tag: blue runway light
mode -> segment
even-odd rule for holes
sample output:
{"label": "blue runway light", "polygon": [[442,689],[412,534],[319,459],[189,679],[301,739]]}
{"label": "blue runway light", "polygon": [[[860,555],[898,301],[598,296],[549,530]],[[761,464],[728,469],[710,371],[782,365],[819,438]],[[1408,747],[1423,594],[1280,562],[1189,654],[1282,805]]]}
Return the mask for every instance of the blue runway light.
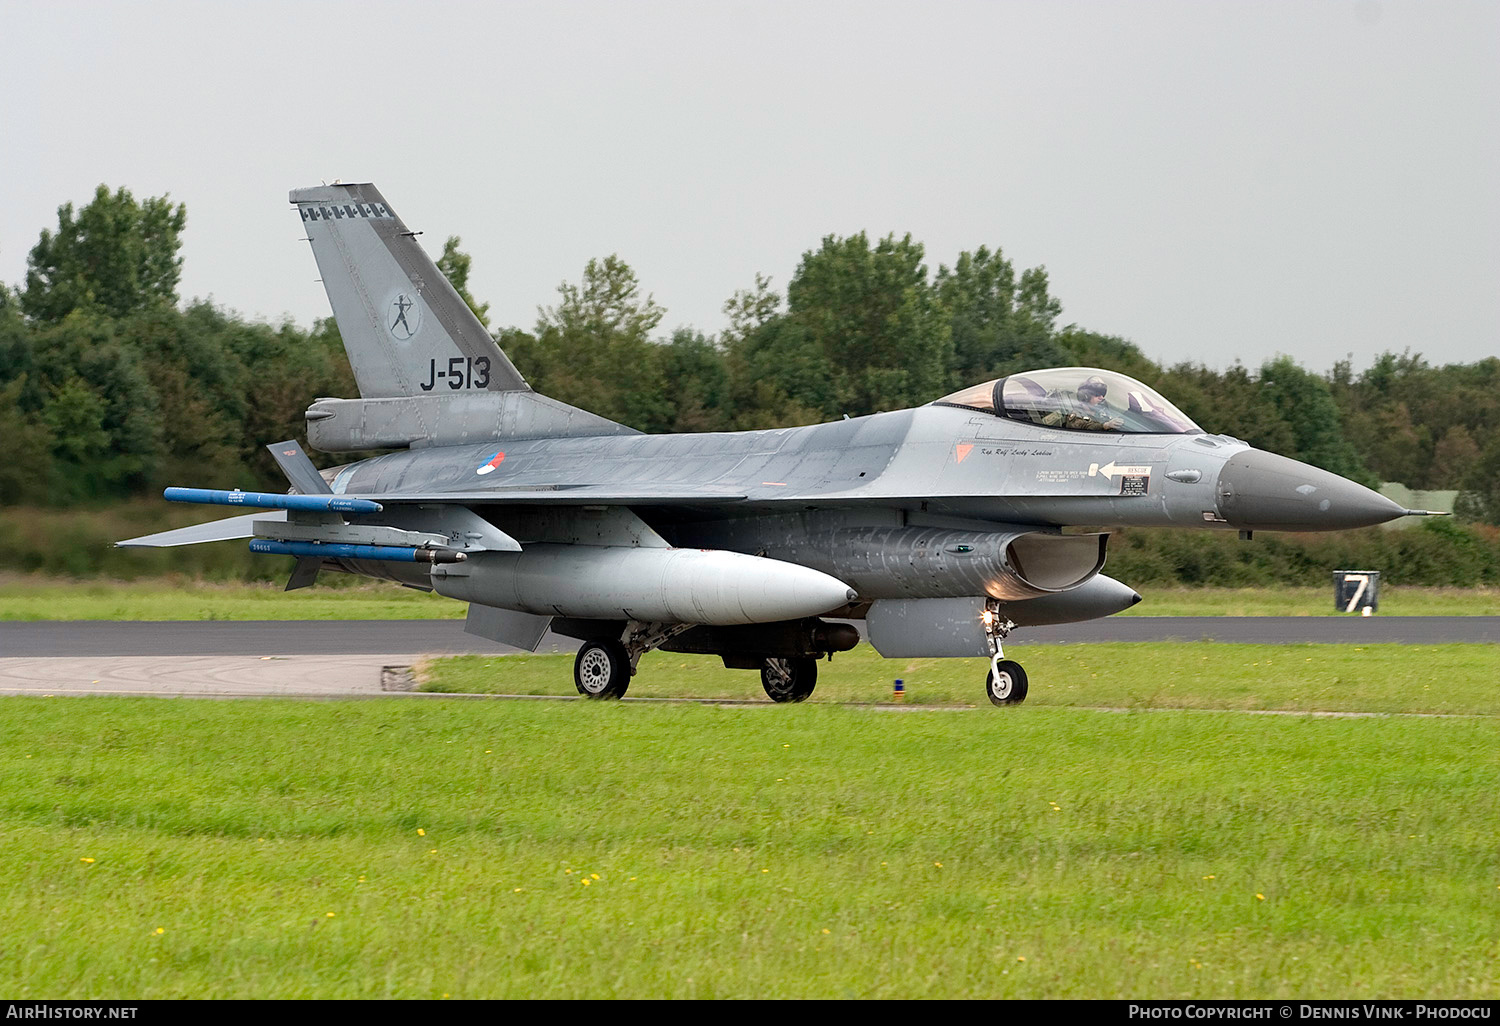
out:
{"label": "blue runway light", "polygon": [[382,504],[373,501],[328,494],[320,495],[285,494],[175,487],[167,487],[162,495],[167,501],[271,509],[280,509],[321,512],[358,513],[376,513],[382,511]]}

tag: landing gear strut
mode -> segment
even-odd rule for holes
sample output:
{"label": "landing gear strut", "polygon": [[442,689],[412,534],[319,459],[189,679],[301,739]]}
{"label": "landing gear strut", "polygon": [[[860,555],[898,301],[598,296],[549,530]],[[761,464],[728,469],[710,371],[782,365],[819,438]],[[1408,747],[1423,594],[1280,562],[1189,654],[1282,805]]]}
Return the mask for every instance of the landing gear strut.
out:
{"label": "landing gear strut", "polygon": [[983,623],[991,652],[991,660],[986,679],[986,694],[992,705],[1003,706],[1022,703],[1025,699],[1028,691],[1028,678],[1020,663],[1003,658],[1002,641],[1016,625],[1000,616],[998,601],[992,600],[987,601],[983,617]]}
{"label": "landing gear strut", "polygon": [[658,647],[676,635],[690,629],[691,625],[650,623],[630,621],[623,635],[623,640],[605,639],[587,641],[579,650],[574,669],[576,690],[583,696],[594,699],[617,699],[623,697],[644,653]]}
{"label": "landing gear strut", "polygon": [[767,657],[762,661],[761,674],[763,688],[772,701],[778,703],[801,703],[813,693],[817,676],[817,659],[810,657]]}

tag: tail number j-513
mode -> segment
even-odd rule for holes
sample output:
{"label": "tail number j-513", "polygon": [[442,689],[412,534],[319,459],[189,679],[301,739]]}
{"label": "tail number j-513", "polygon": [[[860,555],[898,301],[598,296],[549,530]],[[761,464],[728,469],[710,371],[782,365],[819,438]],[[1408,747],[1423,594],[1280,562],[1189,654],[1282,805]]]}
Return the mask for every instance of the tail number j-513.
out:
{"label": "tail number j-513", "polygon": [[437,359],[429,360],[429,381],[419,385],[424,392],[433,390],[441,380],[451,389],[456,390],[468,388],[483,389],[487,387],[490,381],[490,359],[486,357],[452,357],[448,359],[446,369],[439,369]]}

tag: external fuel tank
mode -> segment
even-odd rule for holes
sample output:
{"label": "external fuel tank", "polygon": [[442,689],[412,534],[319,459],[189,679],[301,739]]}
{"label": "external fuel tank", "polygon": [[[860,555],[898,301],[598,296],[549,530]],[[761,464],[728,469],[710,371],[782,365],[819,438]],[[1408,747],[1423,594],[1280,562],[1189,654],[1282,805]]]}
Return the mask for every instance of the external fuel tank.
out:
{"label": "external fuel tank", "polygon": [[550,616],[724,625],[771,622],[819,615],[845,607],[858,596],[846,583],[820,571],[777,560],[712,549],[536,544],[517,552],[478,553],[465,562],[433,566],[430,583],[440,595],[480,604]]}

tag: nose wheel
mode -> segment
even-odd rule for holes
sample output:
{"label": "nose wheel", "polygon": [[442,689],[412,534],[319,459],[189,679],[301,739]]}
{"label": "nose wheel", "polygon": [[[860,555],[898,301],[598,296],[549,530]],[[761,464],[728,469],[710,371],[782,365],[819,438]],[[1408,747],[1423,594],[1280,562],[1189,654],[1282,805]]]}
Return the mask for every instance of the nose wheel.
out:
{"label": "nose wheel", "polygon": [[986,696],[994,706],[1005,706],[1019,704],[1025,700],[1028,692],[1028,677],[1019,663],[1003,658],[1002,641],[1016,625],[1001,615],[999,603],[992,599],[987,602],[982,620],[992,655],[986,679]]}
{"label": "nose wheel", "polygon": [[989,700],[993,705],[1000,706],[1019,704],[1025,700],[1028,690],[1028,678],[1020,664],[1012,660],[1000,659],[998,653],[992,661],[986,680],[986,693]]}

